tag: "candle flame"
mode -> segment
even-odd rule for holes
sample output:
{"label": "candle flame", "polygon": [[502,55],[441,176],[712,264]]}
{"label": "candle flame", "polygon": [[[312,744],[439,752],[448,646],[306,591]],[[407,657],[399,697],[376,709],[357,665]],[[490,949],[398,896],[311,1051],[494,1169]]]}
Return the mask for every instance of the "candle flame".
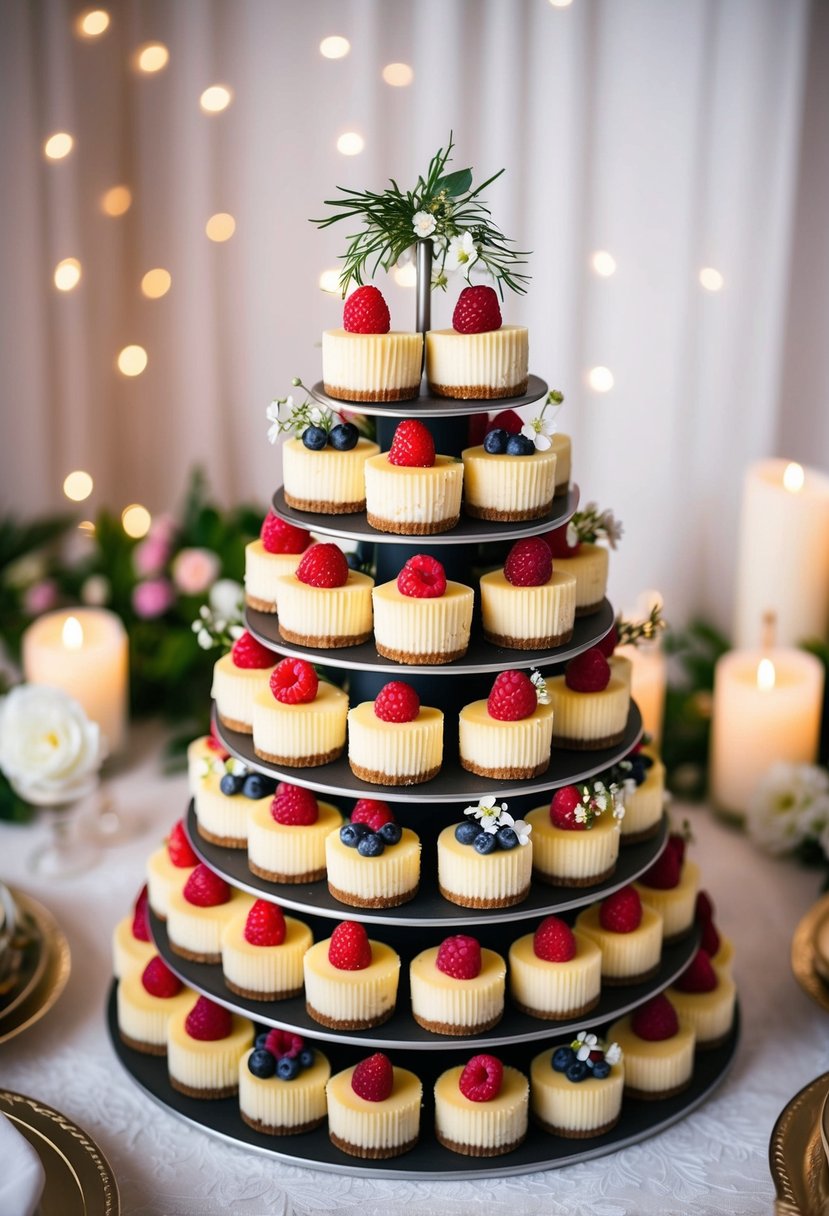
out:
{"label": "candle flame", "polygon": [[785,468],[783,476],[783,484],[785,489],[793,494],[798,493],[803,487],[805,480],[805,473],[803,467],[799,464],[795,462],[790,462]]}
{"label": "candle flame", "polygon": [[81,622],[75,616],[70,616],[66,620],[63,626],[62,633],[62,641],[65,648],[69,650],[79,650],[83,645],[84,636]]}
{"label": "candle flame", "polygon": [[769,658],[764,658],[759,661],[757,672],[757,686],[759,690],[767,691],[774,688],[776,680],[776,674],[773,662]]}

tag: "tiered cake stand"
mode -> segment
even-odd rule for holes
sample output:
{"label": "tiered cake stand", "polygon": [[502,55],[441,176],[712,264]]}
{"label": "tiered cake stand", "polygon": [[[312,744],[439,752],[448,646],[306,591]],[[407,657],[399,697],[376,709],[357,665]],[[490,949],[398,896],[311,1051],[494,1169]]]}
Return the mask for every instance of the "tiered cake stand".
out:
{"label": "tiered cake stand", "polygon": [[[353,776],[346,759],[310,769],[281,769],[256,758],[250,737],[218,727],[228,750],[251,768],[322,793],[346,812],[363,795],[393,802],[397,821],[418,831],[423,844],[421,889],[414,901],[395,909],[358,909],[337,903],[324,882],[301,886],[272,884],[251,874],[243,852],[209,844],[199,836],[192,805],[186,823],[196,853],[234,886],[301,914],[318,939],[328,937],[337,921],[361,919],[370,934],[392,945],[403,958],[397,1010],[391,1020],[370,1031],[339,1032],[323,1028],[308,1016],[302,998],[270,1003],[247,1001],[226,988],[220,967],[187,962],[170,950],[164,923],[151,916],[152,935],[164,960],[189,986],[263,1026],[287,1028],[322,1043],[335,1072],[377,1050],[390,1051],[394,1062],[414,1070],[423,1082],[425,1101],[419,1144],[402,1158],[359,1162],[331,1144],[324,1128],[296,1137],[268,1137],[244,1125],[235,1100],[198,1102],[171,1089],[164,1060],[138,1054],[120,1043],[111,996],[109,1022],[115,1049],[130,1074],[161,1104],[215,1134],[291,1162],[360,1175],[444,1179],[524,1173],[591,1158],[640,1140],[671,1124],[703,1101],[724,1077],[737,1045],[737,1023],[726,1045],[697,1055],[692,1085],[680,1095],[655,1103],[625,1099],[621,1120],[613,1131],[588,1140],[564,1140],[532,1127],[525,1143],[507,1156],[487,1159],[461,1157],[440,1146],[432,1134],[431,1088],[439,1073],[484,1049],[528,1072],[531,1058],[550,1044],[566,1042],[577,1030],[603,1027],[671,984],[697,949],[697,932],[664,949],[659,973],[648,982],[625,988],[606,988],[593,1012],[573,1023],[542,1022],[507,1005],[503,1020],[491,1031],[464,1038],[436,1035],[421,1029],[409,1012],[408,961],[452,932],[468,931],[505,956],[513,939],[534,929],[544,916],[577,910],[644,873],[666,845],[665,821],[651,840],[624,847],[613,879],[589,888],[556,888],[535,882],[525,903],[506,909],[464,909],[444,900],[437,890],[436,839],[441,828],[462,818],[464,807],[490,793],[506,799],[516,818],[549,799],[554,788],[596,774],[627,754],[642,734],[639,711],[632,706],[624,740],[616,747],[593,753],[554,749],[549,772],[528,781],[496,782],[463,771],[458,760],[455,722],[462,705],[487,694],[498,670],[535,667],[548,674],[604,637],[614,620],[607,600],[599,612],[577,621],[572,642],[547,653],[507,650],[485,643],[476,621],[466,657],[446,665],[406,667],[378,656],[372,643],[340,650],[315,650],[284,642],[274,616],[247,609],[250,632],[279,656],[299,656],[323,667],[329,679],[348,686],[351,703],[373,698],[387,680],[398,677],[415,685],[423,703],[441,707],[446,720],[444,765],[436,778],[420,786],[391,788],[373,786]],[[281,488],[272,498],[276,515],[323,536],[358,543],[358,552],[376,566],[378,583],[394,577],[412,553],[431,553],[442,561],[449,577],[475,586],[479,570],[498,564],[517,538],[545,532],[566,522],[577,508],[579,490],[573,486],[544,519],[509,525],[464,518],[452,532],[420,539],[379,533],[362,516],[308,514],[287,507]],[[375,416],[378,443],[386,451],[400,417],[425,419],[441,452],[458,456],[467,442],[469,417],[493,403],[449,401],[422,393],[417,400],[391,405],[362,403],[354,408]],[[494,402],[498,409],[527,405],[547,395],[547,384],[533,375],[525,397]],[[321,402],[340,408],[316,385],[312,392]]]}

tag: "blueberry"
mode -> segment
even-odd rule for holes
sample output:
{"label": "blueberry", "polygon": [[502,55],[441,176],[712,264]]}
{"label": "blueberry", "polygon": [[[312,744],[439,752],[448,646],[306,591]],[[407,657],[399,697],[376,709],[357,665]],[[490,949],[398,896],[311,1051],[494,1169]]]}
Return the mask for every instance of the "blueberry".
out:
{"label": "blueberry", "polygon": [[260,1050],[265,1049],[269,1033],[268,1031],[258,1033],[255,1039],[255,1047]]}
{"label": "blueberry", "polygon": [[646,779],[645,769],[643,765],[635,760],[632,761],[629,776],[635,782],[637,786],[641,785]]}
{"label": "blueberry", "polygon": [[377,833],[370,832],[359,841],[357,848],[358,854],[365,857],[375,857],[380,855],[385,851],[385,846],[383,841]]}
{"label": "blueberry", "polygon": [[306,428],[302,434],[302,442],[305,447],[311,450],[321,450],[327,445],[328,439],[328,434],[324,428],[312,425]]}
{"label": "blueberry", "polygon": [[295,1057],[289,1056],[283,1056],[278,1061],[276,1067],[276,1072],[279,1077],[284,1080],[292,1080],[298,1075],[300,1068],[299,1060]]}
{"label": "blueberry", "polygon": [[347,564],[350,569],[356,571],[362,571],[363,562],[360,556],[355,550],[345,555]]}
{"label": "blueberry", "polygon": [[474,838],[473,845],[474,849],[481,855],[486,855],[494,851],[497,846],[495,835],[484,831],[479,831]]}
{"label": "blueberry", "polygon": [[576,1083],[583,1081],[588,1076],[589,1070],[587,1063],[576,1059],[569,1065],[565,1071],[566,1078],[570,1081]]}
{"label": "blueberry", "polygon": [[602,1059],[594,1063],[592,1071],[593,1076],[597,1079],[604,1079],[610,1074],[610,1066],[606,1060]]}
{"label": "blueberry", "polygon": [[518,837],[513,828],[505,825],[497,830],[496,837],[499,848],[506,851],[513,849],[519,844]]}
{"label": "blueberry", "polygon": [[480,830],[477,823],[473,820],[465,820],[456,826],[455,831],[455,837],[461,844],[468,845],[472,845]]}
{"label": "blueberry", "polygon": [[248,1061],[248,1069],[255,1076],[264,1079],[273,1076],[277,1069],[276,1059],[271,1052],[264,1049],[257,1048],[251,1054]]}
{"label": "blueberry", "polygon": [[575,1059],[575,1054],[571,1047],[566,1046],[562,1046],[555,1051],[552,1057],[552,1066],[555,1071],[561,1072],[565,1072]]}
{"label": "blueberry", "polygon": [[509,438],[509,434],[505,429],[497,428],[487,432],[484,438],[483,444],[485,451],[491,454],[503,454],[507,449],[507,443]]}
{"label": "blueberry", "polygon": [[298,1060],[301,1068],[306,1069],[311,1067],[314,1062],[314,1054],[311,1049],[305,1048],[299,1053]]}
{"label": "blueberry", "polygon": [[250,773],[244,778],[242,786],[242,792],[244,796],[250,799],[260,799],[275,792],[275,783],[270,779],[259,773]]}
{"label": "blueberry", "polygon": [[506,454],[516,456],[525,456],[533,454],[535,450],[535,446],[532,440],[519,433],[514,435],[509,435],[506,445]]}
{"label": "blueberry", "polygon": [[644,753],[639,752],[637,757],[639,762],[646,771],[653,766],[654,762],[653,758]]}
{"label": "blueberry", "polygon": [[392,822],[387,822],[380,827],[377,833],[384,844],[395,845],[399,842],[402,836],[402,829],[399,824]]}
{"label": "blueberry", "polygon": [[339,835],[342,843],[347,847],[352,848],[356,848],[363,835],[356,829],[362,825],[352,824],[345,824],[340,829]]}
{"label": "blueberry", "polygon": [[225,773],[220,780],[220,789],[223,794],[227,796],[233,796],[239,794],[242,790],[245,780],[243,776]]}
{"label": "blueberry", "polygon": [[341,451],[347,451],[353,449],[357,444],[359,437],[359,433],[356,426],[350,423],[342,423],[333,427],[329,434],[328,440],[332,447]]}

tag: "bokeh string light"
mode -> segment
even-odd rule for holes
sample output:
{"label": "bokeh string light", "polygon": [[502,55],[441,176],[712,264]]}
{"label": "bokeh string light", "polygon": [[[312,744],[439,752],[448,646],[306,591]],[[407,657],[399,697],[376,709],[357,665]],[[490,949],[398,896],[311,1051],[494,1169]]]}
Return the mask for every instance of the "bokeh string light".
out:
{"label": "bokeh string light", "polygon": [[718,292],[724,287],[724,277],[719,271],[711,267],[703,267],[699,273],[699,280],[701,285],[709,292]]}
{"label": "bokeh string light", "polygon": [[615,274],[617,267],[616,259],[608,252],[604,250],[597,250],[592,254],[590,263],[593,270],[599,277],[610,277]]}
{"label": "bokeh string light", "polygon": [[141,292],[147,299],[157,299],[162,297],[169,291],[172,284],[172,277],[169,271],[163,268],[153,268],[144,274],[141,281]]}
{"label": "bokeh string light", "polygon": [[382,77],[385,83],[393,87],[405,87],[410,85],[414,78],[414,72],[411,66],[405,63],[395,62],[385,66],[382,71]]}
{"label": "bokeh string light", "polygon": [[68,132],[56,132],[46,139],[43,146],[43,152],[47,159],[52,160],[60,160],[65,158],[71,152],[74,145],[74,139]]}
{"label": "bokeh string light", "polygon": [[65,478],[63,484],[63,494],[72,501],[79,502],[86,500],[91,495],[93,488],[93,479],[88,472],[81,470],[76,470],[69,473]]}
{"label": "bokeh string light", "polygon": [[82,274],[82,267],[80,261],[73,257],[68,257],[61,260],[55,268],[53,276],[55,287],[62,292],[68,292],[74,289],[80,281]]}
{"label": "bokeh string light", "polygon": [[132,203],[132,193],[126,185],[116,185],[105,191],[100,200],[100,206],[103,213],[111,217],[119,217],[128,211]]}
{"label": "bokeh string light", "polygon": [[319,50],[323,57],[334,60],[343,58],[349,54],[351,48],[349,40],[343,36],[334,35],[323,38],[319,45]]}
{"label": "bokeh string light", "polygon": [[170,55],[168,48],[161,42],[150,42],[145,44],[136,51],[134,60],[136,69],[146,74],[154,74],[164,69],[169,61]]}
{"label": "bokeh string light", "polygon": [[200,106],[203,112],[213,114],[222,112],[230,105],[233,98],[233,91],[226,85],[213,85],[205,89],[200,96]]}
{"label": "bokeh string light", "polygon": [[334,294],[338,294],[340,289],[339,285],[340,271],[335,268],[330,268],[321,272],[318,282],[321,290],[327,293]]}
{"label": "bokeh string light", "polygon": [[75,20],[75,31],[78,36],[90,40],[100,37],[109,28],[111,21],[110,15],[105,9],[87,9],[78,14]]}
{"label": "bokeh string light", "polygon": [[613,387],[615,382],[613,374],[607,367],[601,366],[591,368],[588,374],[588,382],[590,386],[594,391],[602,393],[610,391]]}
{"label": "bokeh string light", "polygon": [[117,365],[119,370],[124,376],[133,377],[141,375],[148,365],[148,356],[146,350],[141,346],[134,343],[123,348],[117,356]]}
{"label": "bokeh string light", "polygon": [[213,215],[209,218],[205,226],[206,235],[212,241],[219,243],[229,240],[235,232],[236,224],[234,217],[230,213],[221,212]]}
{"label": "bokeh string light", "polygon": [[152,521],[151,513],[143,505],[133,503],[124,508],[121,515],[121,521],[124,532],[131,538],[140,539],[148,534]]}
{"label": "bokeh string light", "polygon": [[349,156],[357,155],[363,151],[364,147],[364,139],[358,132],[344,132],[338,137],[336,145],[337,149],[341,154]]}

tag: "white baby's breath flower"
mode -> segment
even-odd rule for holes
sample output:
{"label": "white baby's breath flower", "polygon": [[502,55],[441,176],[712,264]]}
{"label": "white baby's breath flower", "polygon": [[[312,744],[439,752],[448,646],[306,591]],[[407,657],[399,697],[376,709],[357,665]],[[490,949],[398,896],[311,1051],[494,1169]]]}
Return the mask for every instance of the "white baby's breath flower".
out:
{"label": "white baby's breath flower", "polygon": [[537,670],[533,669],[530,676],[531,681],[535,688],[537,696],[538,702],[545,705],[550,703],[550,694],[543,676]]}
{"label": "white baby's breath flower", "polygon": [[242,585],[233,579],[224,578],[216,581],[211,588],[208,595],[209,606],[214,612],[231,621],[240,620],[243,606],[244,593]]}
{"label": "white baby's breath flower", "polygon": [[758,845],[771,854],[780,855],[793,851],[805,838],[814,833],[813,824],[829,823],[829,774],[817,766],[802,764],[776,763],[759,783],[750,803],[746,820],[749,835]]}
{"label": "white baby's breath flower", "polygon": [[576,823],[586,823],[588,817],[586,808],[583,803],[578,804],[573,811],[573,816]]}
{"label": "white baby's breath flower", "polygon": [[416,235],[420,238],[426,238],[432,235],[436,227],[436,221],[434,215],[426,211],[420,210],[415,213],[412,219],[413,228]]}
{"label": "white baby's breath flower", "polygon": [[96,784],[99,770],[106,753],[106,746],[98,724],[90,721],[80,704],[62,690],[43,685],[22,685],[13,689],[0,703],[0,768],[20,797],[35,805],[59,805],[74,801],[90,793]]}
{"label": "white baby's breath flower", "polygon": [[622,1058],[622,1050],[620,1046],[617,1042],[612,1042],[604,1051],[605,1060],[612,1066],[620,1062]]}
{"label": "white baby's breath flower", "polygon": [[220,760],[218,761],[221,772],[235,776],[246,776],[248,771],[245,764],[239,760],[231,757],[223,762]]}
{"label": "white baby's breath flower", "polygon": [[614,517],[612,511],[606,510],[601,516],[601,525],[604,530],[606,537],[611,548],[615,549],[623,534],[623,524]]}
{"label": "white baby's breath flower", "polygon": [[453,237],[450,241],[446,256],[445,269],[451,271],[462,270],[467,277],[472,266],[478,257],[478,250],[473,240],[471,233],[466,232],[461,235]]}
{"label": "white baby's breath flower", "polygon": [[228,631],[230,637],[232,641],[236,641],[243,635],[245,631],[243,626],[239,624],[231,626]]}
{"label": "white baby's breath flower", "polygon": [[[212,636],[207,629],[200,627],[197,630],[197,642],[200,648],[207,650],[212,649],[217,644]],[[198,625],[197,621],[195,624]]]}
{"label": "white baby's breath flower", "polygon": [[546,418],[542,415],[534,418],[522,426],[521,434],[532,441],[536,449],[540,451],[546,451],[552,446],[550,437],[556,430],[555,423],[552,418]]}
{"label": "white baby's breath flower", "polygon": [[272,401],[266,410],[266,418],[271,424],[267,432],[268,443],[275,444],[279,436],[280,432],[279,403],[276,401]]}
{"label": "white baby's breath flower", "polygon": [[565,537],[567,545],[572,548],[575,548],[580,542],[579,534],[577,529],[573,523],[569,522],[567,526]]}
{"label": "white baby's breath flower", "polygon": [[528,844],[533,829],[532,825],[520,819],[514,820],[512,826],[519,840],[519,845],[524,846]]}

